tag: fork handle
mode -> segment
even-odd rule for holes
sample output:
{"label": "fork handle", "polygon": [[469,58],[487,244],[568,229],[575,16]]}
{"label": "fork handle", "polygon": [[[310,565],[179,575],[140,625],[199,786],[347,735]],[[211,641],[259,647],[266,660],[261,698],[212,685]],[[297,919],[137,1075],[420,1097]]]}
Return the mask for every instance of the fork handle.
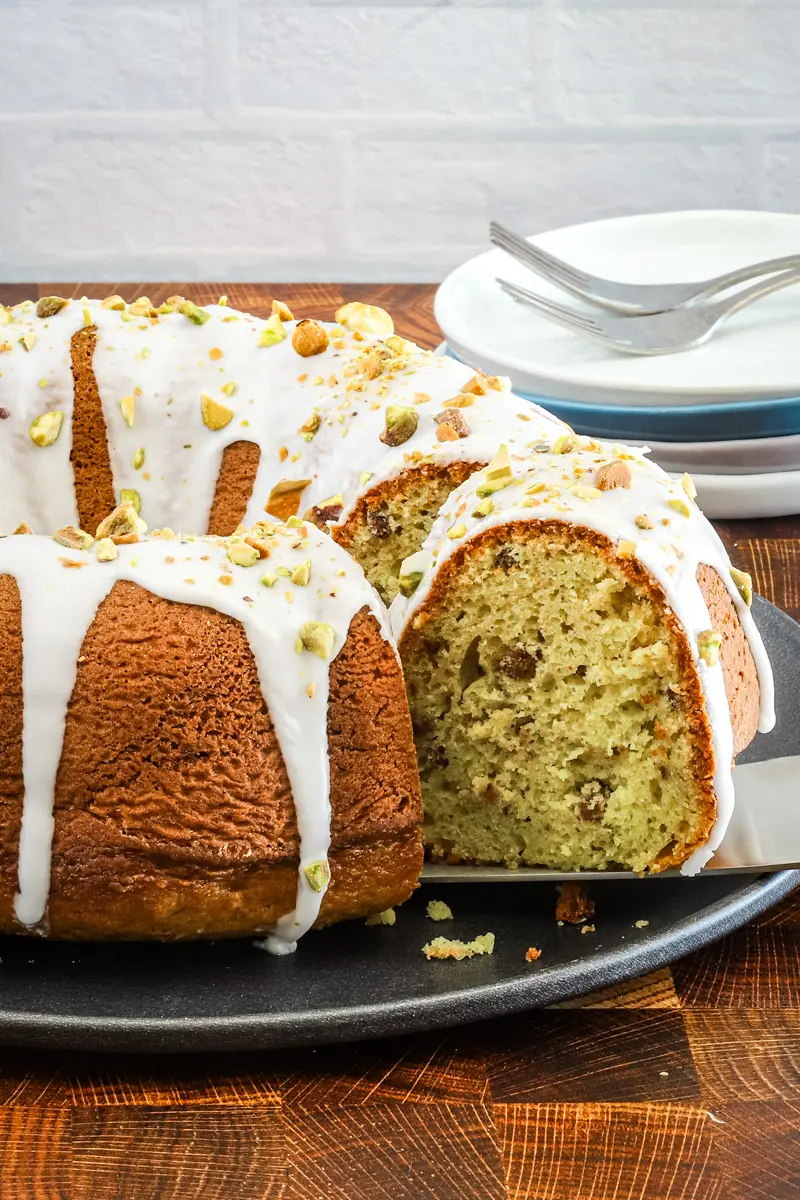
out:
{"label": "fork handle", "polygon": [[785,270],[778,275],[774,275],[726,300],[721,300],[716,303],[705,308],[705,312],[716,313],[719,317],[729,316],[765,296],[789,286],[800,284],[800,261],[793,270]]}

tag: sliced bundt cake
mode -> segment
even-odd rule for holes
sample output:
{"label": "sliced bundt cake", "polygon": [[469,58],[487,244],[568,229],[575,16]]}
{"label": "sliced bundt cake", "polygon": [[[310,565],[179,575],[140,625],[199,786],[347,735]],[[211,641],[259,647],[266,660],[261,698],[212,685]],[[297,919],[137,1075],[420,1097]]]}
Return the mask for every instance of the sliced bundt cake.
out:
{"label": "sliced bundt cake", "polygon": [[426,844],[433,856],[462,861],[584,869],[623,868],[650,872],[683,863],[697,870],[720,842],[732,810],[732,757],[762,728],[772,726],[772,686],[768,662],[748,608],[749,578],[733,572],[717,535],[693,503],[691,482],[676,484],[638,452],[563,435],[528,457],[502,450],[493,462],[450,495],[423,550],[405,562],[392,612],[405,670],[422,778]]}

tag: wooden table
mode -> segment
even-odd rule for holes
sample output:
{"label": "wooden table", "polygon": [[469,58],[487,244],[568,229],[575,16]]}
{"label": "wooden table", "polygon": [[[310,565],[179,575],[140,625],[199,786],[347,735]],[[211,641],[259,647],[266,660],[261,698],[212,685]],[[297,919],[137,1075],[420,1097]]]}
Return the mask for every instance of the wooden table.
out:
{"label": "wooden table", "polygon": [[[648,977],[561,1006],[447,1032],[360,1045],[293,1052],[149,1058],[0,1051],[0,1200],[217,1200],[579,1200],[789,1200],[800,1196],[800,892],[737,934]],[[800,619],[800,518],[720,524],[734,561],[752,572],[759,592]],[[344,299],[364,299],[390,309],[400,333],[432,346],[438,337],[432,314],[433,286],[278,285],[273,291],[299,315],[329,318]],[[79,285],[0,286],[0,303],[38,295],[149,295],[157,304],[176,291],[204,304],[225,293],[232,305],[267,315],[273,288],[249,285]]]}

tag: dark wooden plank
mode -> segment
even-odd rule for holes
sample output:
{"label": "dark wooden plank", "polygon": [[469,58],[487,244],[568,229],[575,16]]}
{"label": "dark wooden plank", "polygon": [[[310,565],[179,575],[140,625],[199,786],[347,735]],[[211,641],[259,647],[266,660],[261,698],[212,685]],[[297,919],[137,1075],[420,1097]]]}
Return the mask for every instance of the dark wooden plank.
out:
{"label": "dark wooden plank", "polygon": [[431,1107],[395,1104],[391,1105],[310,1111],[285,1108],[284,1120],[290,1180],[284,1200],[506,1200],[504,1173],[490,1108],[442,1104]]}
{"label": "dark wooden plank", "polygon": [[237,1200],[277,1200],[284,1195],[288,1175],[279,1109],[265,1107],[218,1110],[186,1108],[146,1108],[0,1109],[0,1200],[129,1200],[228,1200],[233,1193]]}
{"label": "dark wooden plank", "polygon": [[683,1006],[707,1009],[720,1008],[771,1009],[800,1007],[800,927],[789,925],[748,926],[729,937],[679,961],[672,968],[676,989]]}
{"label": "dark wooden plank", "polygon": [[722,1178],[722,1200],[795,1200],[800,1194],[800,1102],[795,1100],[788,1102],[767,1101],[720,1106],[715,1109],[714,1160]]}
{"label": "dark wooden plank", "polygon": [[470,1053],[468,1037],[453,1033],[384,1040],[357,1046],[328,1046],[314,1050],[223,1056],[87,1056],[0,1049],[0,1106],[167,1106],[181,1103],[197,1106],[290,1104],[297,1109],[386,1103],[453,1104],[482,1104],[489,1094],[485,1064]]}
{"label": "dark wooden plank", "polygon": [[670,968],[662,968],[643,976],[553,1005],[552,1009],[679,1009],[680,1005]]}
{"label": "dark wooden plank", "polygon": [[537,1105],[495,1105],[494,1111],[507,1179],[508,1200],[700,1200],[723,1200],[718,1175],[711,1161],[712,1143],[711,1124],[703,1108],[676,1104],[649,1105],[545,1104]]}
{"label": "dark wooden plank", "polygon": [[582,1011],[551,1011],[526,1014],[476,1029],[476,1047],[485,1053],[491,1094],[495,1103],[565,1102],[624,1102],[690,1100],[699,1096],[699,1084],[680,1012],[631,1010],[595,1011],[589,1015]]}
{"label": "dark wooden plank", "polygon": [[709,1011],[687,1010],[684,1015],[687,1034],[700,1081],[702,1098],[712,1104],[728,1102],[734,1096],[738,1101],[787,1099],[800,1104],[800,1008],[774,1011],[734,1010]]}

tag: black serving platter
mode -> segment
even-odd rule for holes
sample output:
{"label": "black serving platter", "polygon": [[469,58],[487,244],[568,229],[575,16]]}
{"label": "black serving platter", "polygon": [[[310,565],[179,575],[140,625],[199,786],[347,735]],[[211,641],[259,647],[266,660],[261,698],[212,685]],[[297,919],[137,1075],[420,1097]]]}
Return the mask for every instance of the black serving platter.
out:
{"label": "black serving platter", "polygon": [[[22,1045],[102,1050],[165,1051],[221,1050],[356,1040],[452,1025],[553,1003],[655,969],[734,930],[800,886],[800,869],[771,874],[731,875],[711,872],[692,879],[603,880],[590,886],[597,905],[594,933],[555,924],[553,883],[427,884],[399,911],[395,927],[369,927],[354,922],[307,936],[294,956],[273,958],[246,941],[172,945],[47,943],[20,938],[0,938],[0,1041]],[[779,721],[772,735],[757,738],[746,757],[756,760],[800,753],[797,698],[800,693],[800,626],[767,602],[757,599],[755,612],[775,667]],[[496,935],[495,954],[462,962],[425,960],[420,947],[438,934],[467,939],[490,931]],[[430,898],[447,899],[456,915],[452,922],[434,925],[424,912]],[[528,965],[524,951],[533,944],[542,950],[541,960]]]}

